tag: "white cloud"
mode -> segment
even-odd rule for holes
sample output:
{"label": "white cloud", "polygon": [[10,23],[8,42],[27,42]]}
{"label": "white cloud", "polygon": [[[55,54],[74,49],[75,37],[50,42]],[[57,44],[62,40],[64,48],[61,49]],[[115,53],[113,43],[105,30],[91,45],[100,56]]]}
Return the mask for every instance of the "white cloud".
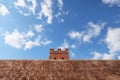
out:
{"label": "white cloud", "polygon": [[32,31],[28,31],[26,34],[27,37],[33,37],[35,35]]}
{"label": "white cloud", "polygon": [[69,48],[69,44],[66,39],[65,39],[63,44],[58,48],[61,48],[63,51],[65,48]]}
{"label": "white cloud", "polygon": [[74,52],[70,51],[70,53],[71,57],[75,57],[76,56]]}
{"label": "white cloud", "polygon": [[51,43],[53,42],[50,40],[44,40],[46,41],[42,41],[41,44],[46,45],[50,44]]}
{"label": "white cloud", "polygon": [[25,50],[30,49],[35,46],[39,46],[44,45],[45,46],[51,43],[53,42],[47,39],[43,40],[40,40],[45,38],[43,37],[44,38],[40,38],[43,36],[39,35],[40,36],[36,37],[35,33],[31,32],[33,31],[23,32],[19,32],[19,31],[15,29],[14,31],[10,33],[8,32],[7,31],[4,35],[5,44],[6,44],[14,48],[23,49]]}
{"label": "white cloud", "polygon": [[72,31],[67,35],[72,39],[81,39],[81,38],[83,35],[83,33],[76,31]]}
{"label": "white cloud", "polygon": [[27,6],[24,0],[16,0],[18,1],[14,3],[15,7],[19,8],[17,7],[23,7],[23,8],[27,7]]}
{"label": "white cloud", "polygon": [[113,28],[115,29],[109,28],[106,36],[105,41],[109,50],[109,53],[103,53],[93,52],[94,56],[93,59],[117,59],[115,58],[120,59],[119,54],[120,56],[120,36],[119,38],[120,34],[120,28]]}
{"label": "white cloud", "polygon": [[80,31],[82,32],[77,31],[73,31],[69,32],[68,36],[72,39],[76,40],[82,42],[80,41],[85,42],[91,42],[91,39],[99,35],[102,29],[105,25],[104,21],[103,23],[96,23],[96,24],[92,22],[88,22],[87,27],[88,29],[85,31]]}
{"label": "white cloud", "polygon": [[120,0],[103,0],[101,1],[105,4],[109,4],[110,6],[117,5],[119,8],[120,6]]}
{"label": "white cloud", "polygon": [[6,16],[5,15],[9,14],[9,11],[5,5],[1,4],[0,5],[0,15]]}
{"label": "white cloud", "polygon": [[37,23],[36,25],[34,25],[35,30],[38,32],[42,32],[44,30],[41,23],[39,26]]}
{"label": "white cloud", "polygon": [[37,4],[36,0],[27,0],[27,2],[31,2],[32,5],[28,5],[25,1],[26,0],[16,0],[18,1],[14,3],[15,7],[19,10],[19,12],[25,16],[27,16],[31,14],[29,13],[33,13],[34,16],[35,14],[35,12]]}
{"label": "white cloud", "polygon": [[52,12],[53,14],[52,7],[52,1],[50,0],[43,0],[45,1],[41,2],[41,10],[39,14],[39,17],[37,18],[41,19],[44,15],[44,17],[47,17],[47,23],[50,24],[52,23],[53,17]]}
{"label": "white cloud", "polygon": [[29,16],[31,14],[29,13],[25,13],[21,10],[18,11],[25,16]]}
{"label": "white cloud", "polygon": [[109,53],[108,54],[106,53],[104,54],[102,59],[104,60],[108,60],[113,59],[115,58],[115,54]]}
{"label": "white cloud", "polygon": [[65,22],[64,21],[64,19],[61,19],[61,23]]}
{"label": "white cloud", "polygon": [[115,56],[116,54],[109,53],[105,53],[93,52],[93,56],[94,55],[92,59],[97,60],[108,60],[115,59]]}
{"label": "white cloud", "polygon": [[105,24],[104,22],[102,23],[98,23],[96,24],[92,22],[89,22],[87,26],[88,26],[88,31],[86,32],[85,33],[83,37],[83,41],[86,42],[90,42],[92,38],[98,36],[100,33]]}
{"label": "white cloud", "polygon": [[120,56],[118,56],[118,60],[120,60]]}
{"label": "white cloud", "polygon": [[113,53],[120,52],[120,36],[119,38],[120,34],[120,28],[114,28],[116,29],[109,28],[108,31],[107,35],[105,40],[108,46],[108,48],[110,51],[110,53]]}
{"label": "white cloud", "polygon": [[76,46],[77,45],[73,44],[72,43],[71,48],[75,49],[73,48],[76,48]]}
{"label": "white cloud", "polygon": [[22,48],[22,47],[25,43],[26,42],[25,37],[23,33],[22,34],[16,30],[15,30],[11,33],[7,32],[5,35],[4,40],[5,38],[5,43],[15,48]]}
{"label": "white cloud", "polygon": [[34,14],[35,14],[36,7],[37,5],[37,1],[35,0],[27,0],[29,1],[33,4],[32,5],[28,7],[30,11]]}
{"label": "white cloud", "polygon": [[98,59],[101,59],[102,58],[102,54],[97,52],[93,52],[93,56],[94,55],[92,59],[96,59],[94,60]]}
{"label": "white cloud", "polygon": [[33,43],[30,39],[30,41],[26,42],[24,50],[31,49],[33,47],[34,43],[34,41]]}
{"label": "white cloud", "polygon": [[60,10],[62,10],[63,5],[63,1],[62,0],[58,0],[58,5]]}
{"label": "white cloud", "polygon": [[[52,24],[54,18],[57,18],[59,23],[60,21],[61,23],[64,22],[64,19],[60,18],[58,17],[62,15],[67,15],[70,13],[68,11],[64,11],[63,8],[63,4],[64,4],[62,0],[57,0],[57,4],[56,1],[50,0],[41,0],[43,1],[39,0],[41,1],[35,0],[18,0],[14,2],[14,5],[15,7],[19,12],[20,13],[25,16],[30,16],[31,14],[37,18],[35,19],[41,19],[39,20],[44,21],[48,24]],[[53,8],[54,7],[56,8]]]}
{"label": "white cloud", "polygon": [[40,46],[40,40],[41,36],[37,36],[39,37],[34,40],[36,41],[32,41],[30,40],[25,43],[24,51],[25,50],[30,49],[35,46]]}

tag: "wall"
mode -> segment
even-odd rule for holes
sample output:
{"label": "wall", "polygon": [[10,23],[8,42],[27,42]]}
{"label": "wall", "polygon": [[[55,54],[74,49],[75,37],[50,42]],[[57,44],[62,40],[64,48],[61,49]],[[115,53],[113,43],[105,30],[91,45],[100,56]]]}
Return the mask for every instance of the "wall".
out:
{"label": "wall", "polygon": [[43,60],[0,60],[0,80],[120,80],[120,61],[101,61],[88,60],[84,61],[79,60],[75,61],[68,60],[64,61],[59,61]]}

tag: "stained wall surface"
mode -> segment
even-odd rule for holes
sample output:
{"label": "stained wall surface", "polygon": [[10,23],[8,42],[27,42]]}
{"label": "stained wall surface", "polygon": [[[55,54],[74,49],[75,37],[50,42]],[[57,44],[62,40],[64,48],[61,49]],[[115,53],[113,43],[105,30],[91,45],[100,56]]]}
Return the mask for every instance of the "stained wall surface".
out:
{"label": "stained wall surface", "polygon": [[50,60],[0,60],[0,80],[120,80],[120,61],[102,61],[88,60],[82,61],[84,60],[76,60],[78,61],[72,60],[73,61],[69,60],[60,61]]}

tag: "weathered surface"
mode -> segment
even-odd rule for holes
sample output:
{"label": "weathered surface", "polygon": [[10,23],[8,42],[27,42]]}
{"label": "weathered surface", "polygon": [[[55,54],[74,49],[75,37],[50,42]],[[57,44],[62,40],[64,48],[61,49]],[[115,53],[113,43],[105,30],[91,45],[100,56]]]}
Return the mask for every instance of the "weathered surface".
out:
{"label": "weathered surface", "polygon": [[0,60],[0,80],[120,80],[120,61],[96,61],[92,60],[80,61],[58,61],[36,60]]}

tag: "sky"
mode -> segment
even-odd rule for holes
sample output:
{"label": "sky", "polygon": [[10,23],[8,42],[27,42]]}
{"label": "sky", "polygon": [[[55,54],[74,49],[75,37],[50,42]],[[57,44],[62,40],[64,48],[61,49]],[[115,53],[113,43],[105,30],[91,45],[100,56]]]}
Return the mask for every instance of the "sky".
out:
{"label": "sky", "polygon": [[70,49],[69,50],[69,56],[71,60],[109,60],[119,60],[120,58],[120,0],[0,0],[0,59],[35,59],[44,60],[49,58],[49,52],[50,48],[54,48],[54,50],[60,48],[63,50],[66,48]]}

